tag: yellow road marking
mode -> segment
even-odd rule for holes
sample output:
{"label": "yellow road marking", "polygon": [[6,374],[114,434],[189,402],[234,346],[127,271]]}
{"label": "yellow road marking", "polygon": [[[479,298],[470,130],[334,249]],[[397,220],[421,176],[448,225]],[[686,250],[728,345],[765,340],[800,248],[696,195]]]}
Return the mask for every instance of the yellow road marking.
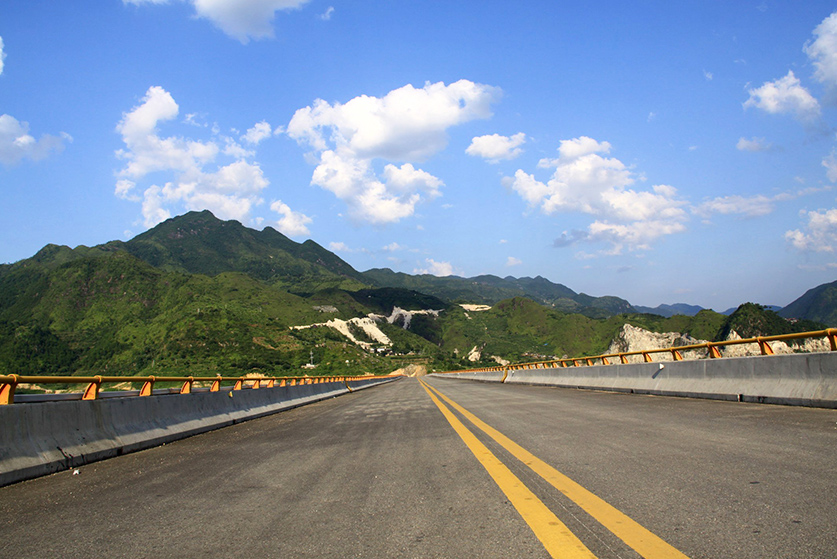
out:
{"label": "yellow road marking", "polygon": [[464,425],[428,388],[424,383],[420,381],[430,397],[466,445],[487,471],[553,558],[582,559],[597,559],[573,533],[486,447]]}
{"label": "yellow road marking", "polygon": [[[433,387],[429,387],[435,393],[496,442],[558,490],[569,498],[620,539],[646,559],[689,559],[684,554],[608,503],[560,472],[481,420]],[[423,383],[427,391],[429,386]]]}

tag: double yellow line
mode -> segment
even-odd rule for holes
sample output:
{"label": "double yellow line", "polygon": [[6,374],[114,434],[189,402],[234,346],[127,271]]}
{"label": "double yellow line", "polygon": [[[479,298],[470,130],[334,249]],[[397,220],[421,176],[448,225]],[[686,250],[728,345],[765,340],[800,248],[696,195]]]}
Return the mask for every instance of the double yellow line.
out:
{"label": "double yellow line", "polygon": [[645,559],[689,559],[684,554],[605,501],[595,495],[481,420],[433,387],[420,380],[422,386],[450,424],[519,512],[552,557],[571,558],[596,558],[555,514],[544,505],[457,417],[445,404],[446,403],[543,479],[571,500]]}

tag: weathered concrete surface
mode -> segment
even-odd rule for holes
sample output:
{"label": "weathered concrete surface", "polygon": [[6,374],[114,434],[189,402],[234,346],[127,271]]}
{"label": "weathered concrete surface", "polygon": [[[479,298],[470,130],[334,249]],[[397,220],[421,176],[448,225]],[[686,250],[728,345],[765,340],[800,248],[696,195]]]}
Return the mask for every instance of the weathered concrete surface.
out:
{"label": "weathered concrete surface", "polygon": [[393,379],[364,379],[347,383],[339,382],[244,390],[156,396],[102,399],[91,401],[63,401],[0,406],[0,486],[67,469],[99,460],[170,442],[179,439],[375,385]]}
{"label": "weathered concrete surface", "polygon": [[[837,408],[837,352],[698,360],[660,363],[618,364],[575,367],[510,370],[504,379],[506,384],[527,384],[653,394],[832,408]],[[500,382],[504,376],[502,371],[479,373],[451,373],[443,376],[488,382]]]}

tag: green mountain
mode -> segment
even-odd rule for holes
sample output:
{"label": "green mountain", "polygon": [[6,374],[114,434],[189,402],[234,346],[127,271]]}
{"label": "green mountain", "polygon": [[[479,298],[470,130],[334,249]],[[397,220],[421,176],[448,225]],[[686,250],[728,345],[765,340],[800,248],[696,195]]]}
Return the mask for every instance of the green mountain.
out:
{"label": "green mountain", "polygon": [[593,297],[583,293],[579,294],[561,284],[557,284],[539,276],[535,278],[501,278],[491,275],[485,275],[469,278],[454,276],[439,277],[427,274],[421,275],[411,275],[384,268],[368,270],[362,274],[367,280],[380,287],[395,287],[413,290],[428,294],[447,301],[456,302],[492,305],[500,301],[516,297],[527,297],[541,304],[566,312],[583,314],[592,318],[601,318],[618,314],[634,312],[633,308],[626,300],[615,297]]}
{"label": "green mountain", "polygon": [[155,267],[166,270],[213,276],[225,272],[240,272],[294,292],[310,292],[331,287],[358,289],[367,285],[363,277],[347,263],[310,239],[300,245],[268,226],[261,232],[245,227],[240,222],[219,220],[209,211],[188,213],[165,221],[125,243],[110,243],[105,247],[125,250]]}
{"label": "green mountain", "polygon": [[545,360],[555,358],[599,355],[605,352],[613,339],[625,323],[656,332],[673,331],[690,334],[696,338],[711,339],[722,325],[726,317],[715,312],[706,310],[693,317],[680,315],[668,318],[657,315],[616,315],[603,319],[597,319],[575,313],[565,313],[542,305],[522,296],[499,302],[488,311],[470,312],[453,307],[438,320],[438,327],[441,331],[442,349],[464,365],[468,362],[463,358],[475,348],[482,355],[475,363],[482,365],[496,364],[492,356],[498,356],[513,362]]}
{"label": "green mountain", "polygon": [[[317,324],[336,317],[319,303],[328,302],[344,320],[366,316],[386,299],[397,299],[405,306],[408,295],[367,293],[372,308],[357,302],[353,294],[338,290],[327,290],[305,298],[239,272],[225,272],[210,276],[157,269],[126,251],[118,250],[102,255],[74,258],[60,265],[31,263],[0,273],[0,370],[10,374],[206,375],[235,375],[252,372],[275,375],[302,374],[301,366],[313,358],[320,365],[317,374],[341,374],[353,371],[388,372],[396,368],[395,360],[364,351],[330,328],[292,330],[292,326]],[[379,326],[394,342],[395,353],[423,352],[434,359],[440,350],[425,340],[394,325],[384,323]]]}
{"label": "green mountain", "polygon": [[790,319],[806,319],[824,323],[830,327],[837,327],[837,281],[812,288],[800,297],[779,311],[780,316]]}
{"label": "green mountain", "polygon": [[260,231],[248,228],[236,221],[221,221],[208,211],[188,213],[165,221],[127,242],[114,241],[94,247],[81,246],[74,249],[64,246],[48,245],[31,258],[9,265],[0,265],[0,275],[14,269],[38,265],[51,269],[79,258],[98,258],[122,251],[127,252],[160,270],[212,276],[227,272],[240,272],[288,291],[304,294],[333,287],[354,290],[369,287],[369,282],[346,262],[311,240],[298,244],[270,227]]}
{"label": "green mountain", "polygon": [[821,330],[825,328],[825,324],[805,319],[792,321],[784,318],[774,311],[764,306],[752,303],[745,303],[737,308],[725,321],[715,338],[717,340],[726,339],[730,332],[734,331],[743,338],[750,338],[762,336],[788,334],[800,332]]}
{"label": "green mountain", "polygon": [[[193,212],[165,222],[127,242],[115,241],[93,247],[48,245],[31,258],[0,267],[0,373],[95,375],[237,375],[254,372],[271,375],[386,373],[408,363],[422,362],[439,371],[497,363],[497,359],[514,362],[602,354],[625,323],[656,332],[677,331],[702,339],[722,339],[731,329],[746,337],[823,328],[823,324],[786,320],[759,305],[743,305],[729,317],[703,309],[693,316],[640,314],[625,300],[614,297],[593,297],[541,278],[501,278],[489,275],[470,278],[401,275],[390,270],[373,270],[360,274],[344,261],[312,241],[298,244],[272,229],[254,231],[232,221],[220,221],[208,212]],[[798,301],[808,314],[825,308],[833,284],[811,291]],[[455,303],[490,304],[489,310],[475,310]]]}

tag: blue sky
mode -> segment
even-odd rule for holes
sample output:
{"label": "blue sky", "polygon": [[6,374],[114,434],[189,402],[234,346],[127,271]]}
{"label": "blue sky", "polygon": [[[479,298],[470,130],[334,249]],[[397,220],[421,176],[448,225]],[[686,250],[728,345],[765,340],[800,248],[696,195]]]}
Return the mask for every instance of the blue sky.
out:
{"label": "blue sky", "polygon": [[308,0],[104,0],[96,2],[6,0],[0,10],[0,263],[28,258],[46,244],[91,245],[134,236],[166,218],[202,208],[257,229],[272,225],[297,241],[313,239],[361,270],[382,266],[409,273],[544,277],[590,295],[617,295],[639,305],[682,302],[723,310],[747,301],[785,306],[813,286],[837,279],[837,5],[820,1],[688,2],[351,2]]}

